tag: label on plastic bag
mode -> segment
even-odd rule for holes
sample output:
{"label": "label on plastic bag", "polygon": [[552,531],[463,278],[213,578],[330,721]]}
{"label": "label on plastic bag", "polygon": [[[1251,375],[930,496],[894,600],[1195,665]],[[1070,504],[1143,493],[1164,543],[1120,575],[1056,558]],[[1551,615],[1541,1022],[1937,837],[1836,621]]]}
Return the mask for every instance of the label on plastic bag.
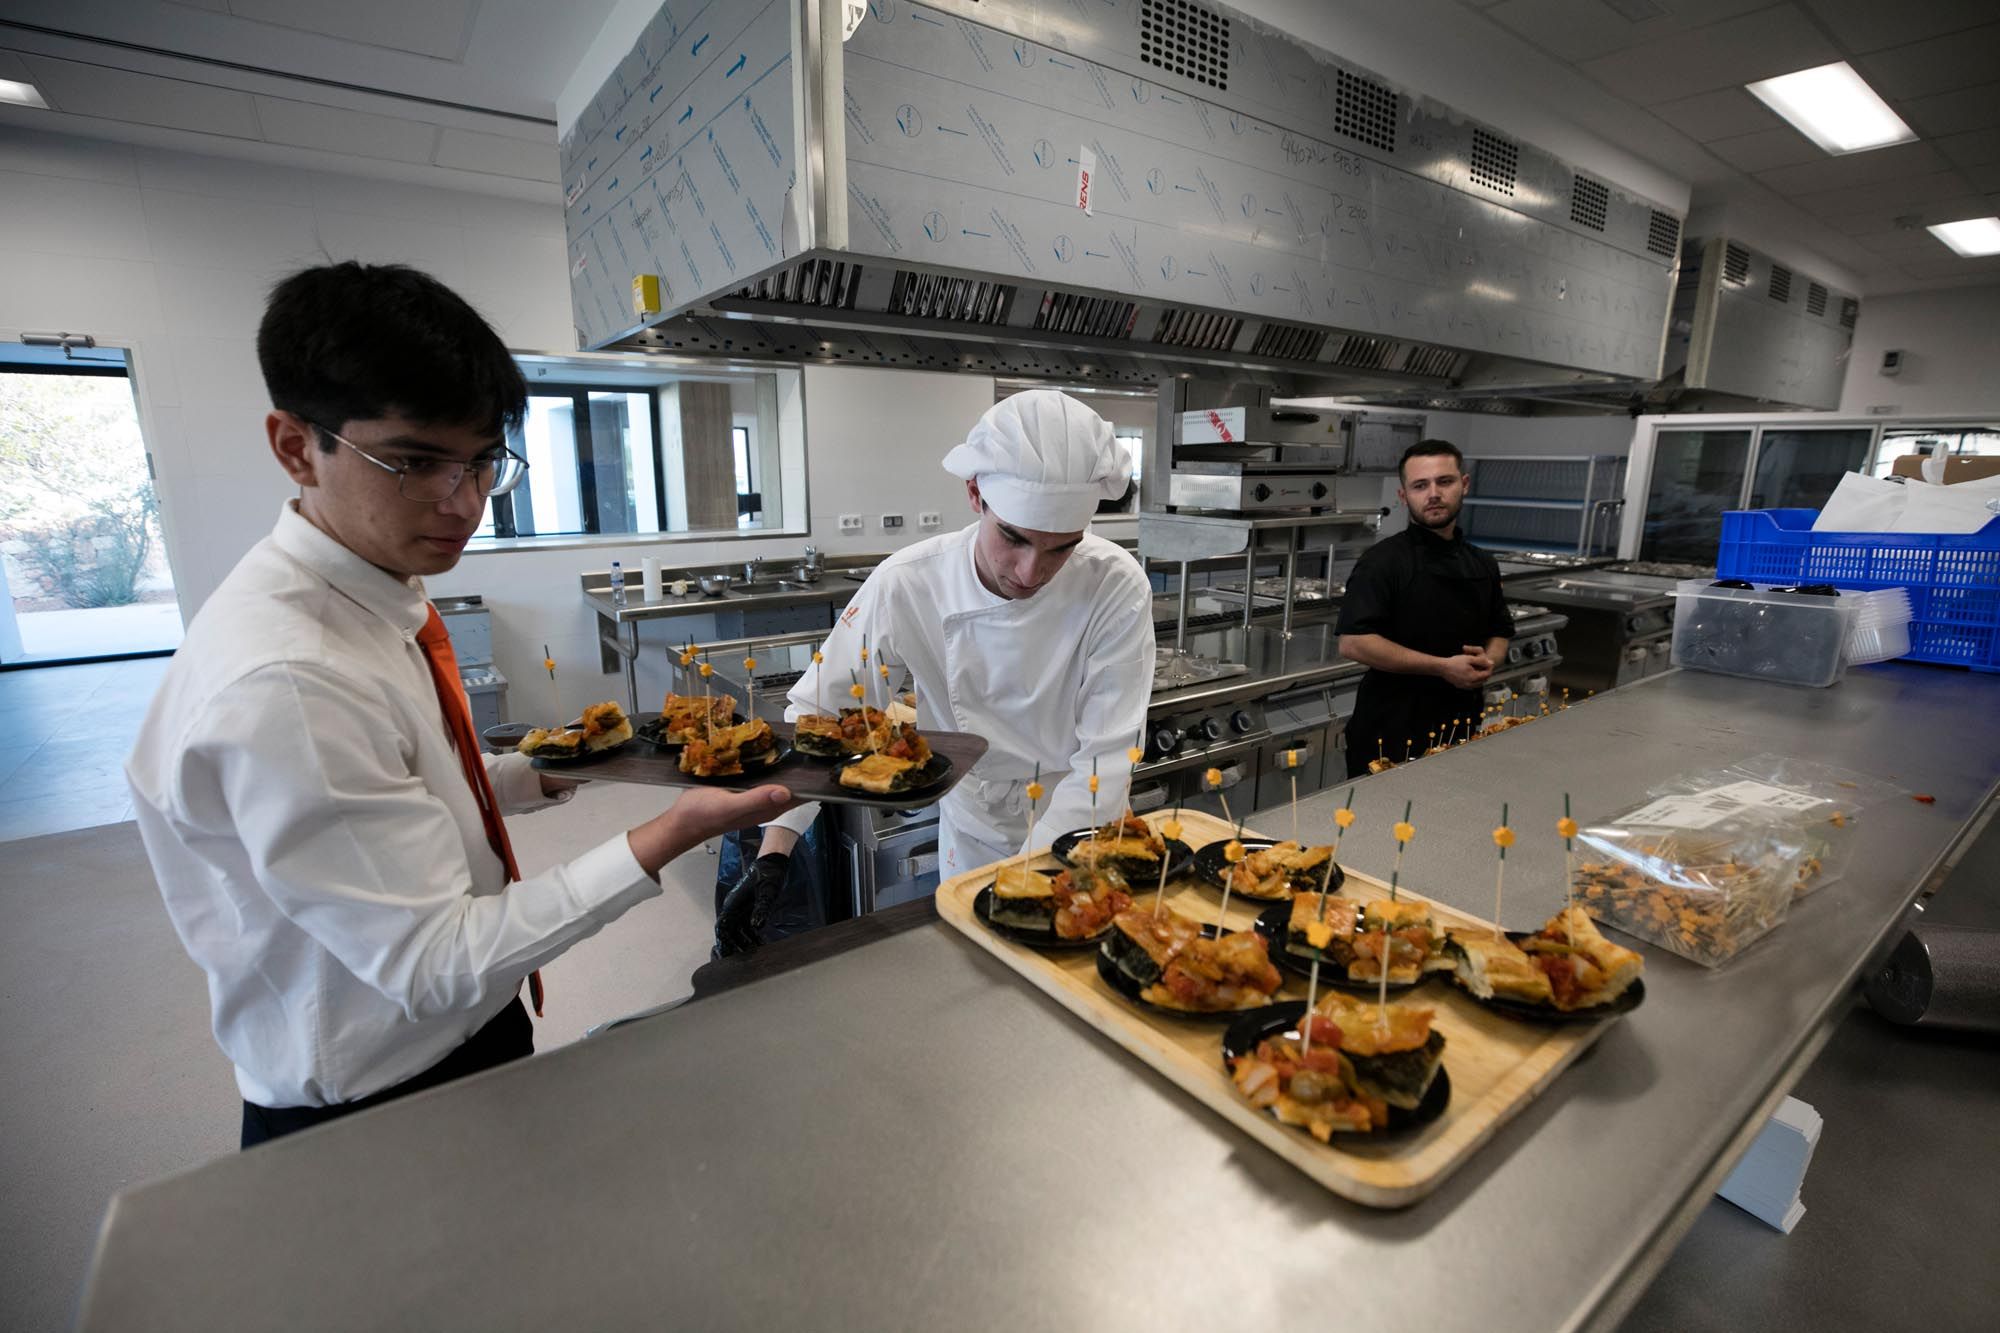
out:
{"label": "label on plastic bag", "polygon": [[1811,810],[1825,803],[1818,798],[1749,779],[1718,787],[1662,797],[1620,818],[1624,824],[1692,829],[1707,829],[1749,811],[1794,813]]}

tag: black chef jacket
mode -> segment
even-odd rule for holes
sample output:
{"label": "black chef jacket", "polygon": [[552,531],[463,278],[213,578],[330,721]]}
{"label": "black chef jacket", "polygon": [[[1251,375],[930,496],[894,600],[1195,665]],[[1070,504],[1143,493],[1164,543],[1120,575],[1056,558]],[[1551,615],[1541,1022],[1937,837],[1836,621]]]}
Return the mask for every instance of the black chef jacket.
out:
{"label": "black chef jacket", "polygon": [[[1382,540],[1364,554],[1349,576],[1338,625],[1339,634],[1378,634],[1403,647],[1439,657],[1458,656],[1466,645],[1512,636],[1512,624],[1502,593],[1498,564],[1490,554],[1466,542],[1459,531],[1449,541],[1413,521],[1405,530]],[[1396,761],[1425,750],[1431,731],[1442,736],[1455,720],[1478,717],[1483,692],[1458,690],[1441,677],[1391,673],[1371,668],[1363,678],[1346,732],[1349,777],[1363,776],[1379,752]]]}

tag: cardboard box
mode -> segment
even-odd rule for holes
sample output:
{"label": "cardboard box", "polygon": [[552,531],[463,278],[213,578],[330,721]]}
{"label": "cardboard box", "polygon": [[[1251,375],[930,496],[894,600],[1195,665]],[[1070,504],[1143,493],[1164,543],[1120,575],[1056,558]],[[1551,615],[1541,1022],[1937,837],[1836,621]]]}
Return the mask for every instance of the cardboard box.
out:
{"label": "cardboard box", "polygon": [[[1945,459],[1944,484],[1952,484],[2000,476],[2000,457],[1954,457]],[[1930,456],[1918,454],[1900,456],[1893,461],[1892,475],[1913,479],[1923,480],[1922,465]]]}

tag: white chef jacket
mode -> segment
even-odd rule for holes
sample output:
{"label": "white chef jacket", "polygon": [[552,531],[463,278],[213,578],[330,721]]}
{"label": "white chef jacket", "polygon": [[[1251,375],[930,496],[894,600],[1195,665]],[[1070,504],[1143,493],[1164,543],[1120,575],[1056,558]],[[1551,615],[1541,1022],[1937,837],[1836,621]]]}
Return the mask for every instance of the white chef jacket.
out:
{"label": "white chef jacket", "polygon": [[[940,802],[940,868],[944,878],[1020,852],[1027,838],[1026,784],[1039,764],[1047,795],[1037,814],[1037,843],[1122,812],[1130,786],[1129,747],[1139,744],[1155,666],[1151,584],[1134,558],[1109,541],[1088,532],[1059,572],[1031,598],[1010,601],[987,590],[973,565],[976,525],[927,540],[892,554],[862,586],[826,639],[823,668],[811,668],[790,690],[788,716],[854,705],[849,693],[864,633],[871,653],[866,680],[871,705],[882,705],[885,687],[875,668],[886,659],[896,677],[907,667],[917,690],[920,727],[973,732],[989,739],[990,750],[968,776]],[[808,805],[772,822],[801,832],[815,811]],[[1094,759],[1101,782],[1094,804],[1087,785]]]}
{"label": "white chef jacket", "polygon": [[[244,557],[195,617],[159,688],[126,767],[139,825],[171,919],[187,951],[208,975],[214,1037],[233,1063],[243,1098],[271,1108],[351,1102],[403,1082],[437,1063],[512,1001],[525,975],[659,890],[620,835],[567,863],[509,886],[446,728],[418,634],[429,612],[421,582],[400,580],[359,558],[286,504],[274,531]],[[484,759],[502,810],[550,804],[525,756]]]}

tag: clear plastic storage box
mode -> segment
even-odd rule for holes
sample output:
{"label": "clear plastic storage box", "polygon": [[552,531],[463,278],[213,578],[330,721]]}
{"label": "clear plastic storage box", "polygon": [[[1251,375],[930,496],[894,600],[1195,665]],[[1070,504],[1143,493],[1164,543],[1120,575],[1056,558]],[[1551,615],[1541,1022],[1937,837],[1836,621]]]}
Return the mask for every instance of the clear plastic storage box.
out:
{"label": "clear plastic storage box", "polygon": [[1844,651],[1858,606],[1856,598],[1778,591],[1774,589],[1714,587],[1709,580],[1695,579],[1678,582],[1671,658],[1674,666],[1814,687],[1832,686],[1844,671]]}

